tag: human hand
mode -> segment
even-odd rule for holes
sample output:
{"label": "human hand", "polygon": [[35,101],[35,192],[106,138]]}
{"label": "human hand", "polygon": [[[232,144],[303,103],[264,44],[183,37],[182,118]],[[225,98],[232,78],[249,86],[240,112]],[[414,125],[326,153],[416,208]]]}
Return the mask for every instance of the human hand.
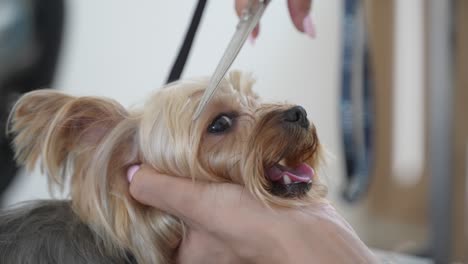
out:
{"label": "human hand", "polygon": [[343,218],[327,203],[318,203],[302,209],[269,208],[257,200],[239,185],[226,183],[193,182],[187,179],[158,174],[143,164],[140,169],[135,168],[129,169],[130,193],[135,199],[145,204],[158,208],[183,220],[189,229],[179,248],[178,263],[323,263],[375,263],[376,259]]}
{"label": "human hand", "polygon": [[[315,28],[310,12],[312,0],[287,0],[289,12],[291,19],[297,30],[306,34],[312,38],[315,38],[316,33]],[[249,0],[235,0],[235,7],[237,15],[240,16],[243,10],[248,6]],[[252,42],[256,39],[259,33],[259,24],[253,31],[250,37]]]}

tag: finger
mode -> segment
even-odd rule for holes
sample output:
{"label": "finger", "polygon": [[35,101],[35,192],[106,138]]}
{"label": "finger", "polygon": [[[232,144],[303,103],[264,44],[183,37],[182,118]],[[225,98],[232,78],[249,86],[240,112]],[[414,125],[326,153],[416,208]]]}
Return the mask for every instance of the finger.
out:
{"label": "finger", "polygon": [[312,19],[310,15],[311,4],[311,0],[288,0],[288,7],[291,19],[296,28],[300,31],[303,32],[312,37],[315,37],[315,28]]}
{"label": "finger", "polygon": [[254,29],[251,34],[251,36],[255,39],[258,37],[260,28],[260,23],[258,23],[256,27]]}
{"label": "finger", "polygon": [[205,193],[206,187],[207,184],[200,182],[192,182],[192,180],[160,174],[148,166],[142,165],[140,169],[134,173],[130,185],[130,194],[138,201],[144,204],[152,206],[169,213],[177,217],[187,219],[197,219],[197,210],[194,210],[195,202],[193,201],[202,202],[201,196]]}
{"label": "finger", "polygon": [[[245,10],[247,8],[249,0],[236,0],[235,3],[235,8],[237,16],[240,17],[244,9]],[[254,43],[259,34],[259,30],[260,24],[259,22],[256,27],[254,29],[249,37],[252,44]]]}
{"label": "finger", "polygon": [[210,229],[225,225],[218,218],[224,215],[230,215],[228,208],[234,208],[231,204],[237,202],[242,193],[242,188],[236,184],[209,183],[200,181],[196,182],[188,179],[160,174],[148,166],[142,165],[140,169],[134,173],[130,185],[130,194],[138,201],[142,203],[159,209],[184,220],[188,224],[192,227],[202,227]]}
{"label": "finger", "polygon": [[235,9],[238,16],[239,18],[241,15],[243,10],[247,8],[249,0],[236,0],[235,3]]}

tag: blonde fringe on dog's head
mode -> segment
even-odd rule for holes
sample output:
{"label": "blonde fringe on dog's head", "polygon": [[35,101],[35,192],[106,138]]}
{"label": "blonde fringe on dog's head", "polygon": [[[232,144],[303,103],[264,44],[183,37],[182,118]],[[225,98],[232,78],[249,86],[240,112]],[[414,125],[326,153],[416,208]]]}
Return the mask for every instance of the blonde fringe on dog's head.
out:
{"label": "blonde fringe on dog's head", "polygon": [[[98,237],[104,241],[103,252],[124,257],[127,252],[131,252],[139,263],[173,263],[174,255],[183,235],[183,222],[156,209],[143,206],[129,196],[126,172],[131,165],[139,163],[149,164],[159,172],[174,176],[221,182],[235,182],[243,185],[258,198],[269,205],[290,206],[301,206],[323,197],[327,191],[316,176],[313,180],[312,189],[304,195],[286,198],[272,193],[272,184],[265,175],[268,168],[281,161],[286,165],[294,166],[304,162],[315,168],[320,167],[321,149],[314,126],[307,130],[282,124],[281,114],[292,106],[284,104],[263,104],[252,90],[254,80],[248,75],[234,72],[221,82],[221,87],[213,100],[197,122],[192,122],[192,116],[208,82],[207,78],[174,83],[158,91],[150,97],[142,108],[129,111],[113,100],[93,97],[74,97],[55,91],[45,90],[28,93],[17,102],[11,114],[9,132],[13,135],[17,161],[31,169],[39,160],[43,170],[49,177],[51,184],[63,187],[68,178],[71,185],[71,197],[74,210],[84,222],[88,223]],[[232,127],[225,133],[209,133],[210,125],[222,114],[234,117]]]}

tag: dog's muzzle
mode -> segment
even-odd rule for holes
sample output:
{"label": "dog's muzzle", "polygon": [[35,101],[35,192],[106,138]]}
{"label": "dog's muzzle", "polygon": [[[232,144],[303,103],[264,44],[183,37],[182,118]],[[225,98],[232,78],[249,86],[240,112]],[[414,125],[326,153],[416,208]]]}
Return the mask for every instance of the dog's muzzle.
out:
{"label": "dog's muzzle", "polygon": [[305,129],[309,128],[310,124],[307,118],[307,113],[303,107],[299,106],[295,106],[285,111],[283,115],[284,115],[284,122],[285,122],[297,125]]}
{"label": "dog's muzzle", "polygon": [[[304,196],[312,187],[313,179],[315,174],[314,169],[304,162],[303,156],[296,154],[303,152],[306,148],[302,147],[302,138],[309,138],[310,128],[311,124],[307,118],[307,114],[304,108],[300,106],[294,106],[280,113],[281,122],[286,126],[282,136],[289,138],[290,144],[284,146],[286,151],[283,153],[281,158],[284,163],[279,162],[270,167],[266,168],[265,175],[271,183],[271,193],[278,196],[291,198]],[[292,162],[286,166],[288,160]]]}

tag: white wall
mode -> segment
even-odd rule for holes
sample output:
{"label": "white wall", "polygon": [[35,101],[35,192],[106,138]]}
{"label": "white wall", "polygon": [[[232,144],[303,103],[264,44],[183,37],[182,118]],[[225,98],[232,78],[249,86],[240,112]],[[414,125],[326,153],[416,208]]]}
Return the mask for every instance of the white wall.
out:
{"label": "white wall", "polygon": [[403,186],[410,186],[418,183],[421,179],[424,165],[425,153],[424,145],[425,141],[424,104],[426,97],[424,83],[424,11],[424,0],[414,0],[410,1],[402,0],[397,0],[395,3],[395,21],[394,36],[395,54],[394,56],[395,62],[393,66],[394,75],[393,126],[393,143],[392,172],[397,182]]}
{"label": "white wall", "polygon": [[[166,1],[144,0],[135,1],[113,0],[77,0],[68,2],[68,17],[64,50],[55,87],[77,94],[86,95],[99,95],[111,97],[127,106],[141,101],[151,91],[158,88],[164,83],[188,24],[196,1],[192,0]],[[285,100],[303,105],[307,110],[311,119],[317,127],[321,140],[336,157],[327,168],[326,175],[334,187],[342,177],[341,142],[338,126],[338,98],[340,46],[340,27],[341,1],[314,1],[313,14],[316,22],[318,37],[312,40],[296,31],[290,21],[285,1],[272,1],[261,23],[261,34],[254,46],[247,43],[232,67],[252,71],[258,79],[256,90],[264,98],[281,101]],[[211,74],[234,30],[237,21],[233,0],[209,2],[185,72],[186,77]],[[7,204],[24,200],[49,197],[44,176],[36,173],[20,175],[6,197]]]}

